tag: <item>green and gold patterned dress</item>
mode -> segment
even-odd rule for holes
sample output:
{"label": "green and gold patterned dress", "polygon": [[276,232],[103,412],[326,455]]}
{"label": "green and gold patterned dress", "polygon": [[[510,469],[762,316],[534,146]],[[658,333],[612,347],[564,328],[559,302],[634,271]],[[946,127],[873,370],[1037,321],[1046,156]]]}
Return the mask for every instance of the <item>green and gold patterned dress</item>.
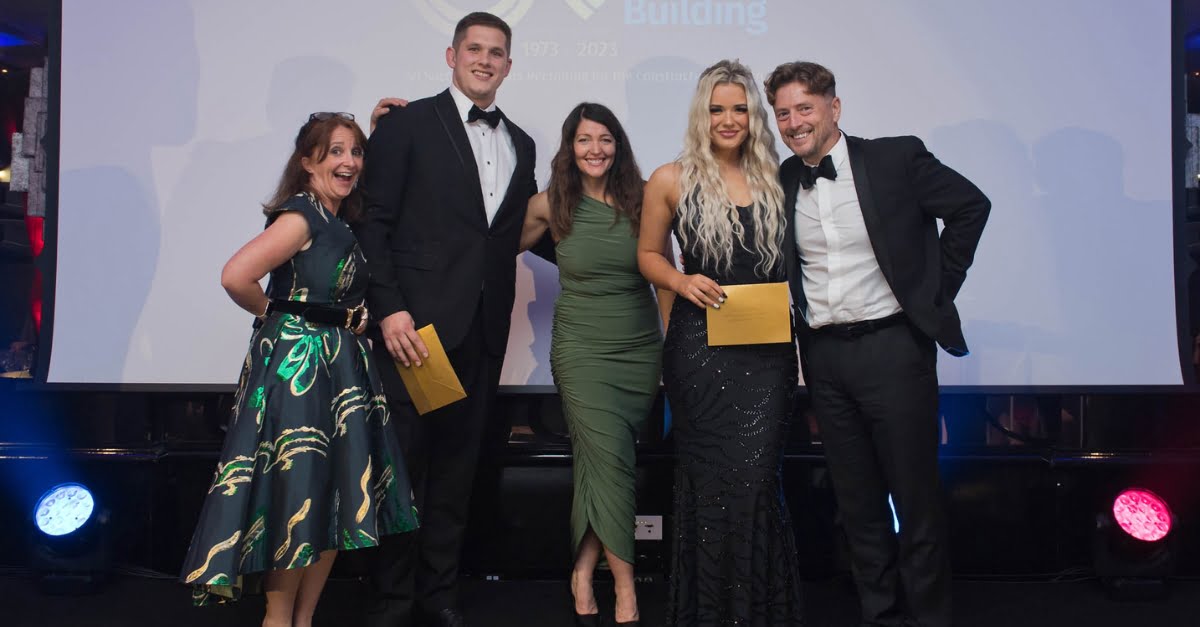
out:
{"label": "green and gold patterned dress", "polygon": [[[243,592],[243,576],[270,570],[306,567],[316,561],[321,552],[377,546],[382,535],[411,531],[418,526],[405,464],[391,425],[384,393],[365,339],[344,328],[307,323],[297,315],[276,312],[253,332],[221,455],[182,571],[181,580],[192,587],[196,605],[237,600]],[[272,299],[310,302],[348,308],[362,304],[368,284],[364,258],[350,229],[309,194],[297,194],[267,220],[284,212],[297,211],[308,220],[312,244],[272,271],[267,293]]]}
{"label": "green and gold patterned dress", "polygon": [[574,213],[572,230],[555,248],[562,290],[555,306],[550,359],[554,377],[561,399],[572,445],[574,490],[571,518],[571,539],[574,553],[590,527],[604,546],[625,562],[634,563],[635,497],[635,445],[638,430],[647,418],[659,388],[662,346],[658,309],[647,281],[638,271],[635,239],[625,218],[614,224],[614,207],[584,195]]}

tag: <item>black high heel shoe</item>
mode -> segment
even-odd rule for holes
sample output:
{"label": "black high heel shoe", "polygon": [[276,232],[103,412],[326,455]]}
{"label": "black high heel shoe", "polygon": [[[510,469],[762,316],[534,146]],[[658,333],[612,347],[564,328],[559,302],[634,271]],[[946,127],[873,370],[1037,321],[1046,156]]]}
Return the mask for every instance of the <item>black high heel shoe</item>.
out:
{"label": "black high heel shoe", "polygon": [[[599,612],[592,614],[580,614],[574,611],[574,603],[572,603],[572,614],[574,617],[574,623],[575,627],[604,627],[604,622]],[[569,582],[569,589],[572,601],[574,598],[574,593],[575,573],[572,572]]]}
{"label": "black high heel shoe", "polygon": [[622,622],[614,622],[616,627],[639,627],[639,620],[632,620],[634,621]]}
{"label": "black high heel shoe", "polygon": [[602,627],[603,624],[600,613],[583,615],[575,613],[575,627]]}

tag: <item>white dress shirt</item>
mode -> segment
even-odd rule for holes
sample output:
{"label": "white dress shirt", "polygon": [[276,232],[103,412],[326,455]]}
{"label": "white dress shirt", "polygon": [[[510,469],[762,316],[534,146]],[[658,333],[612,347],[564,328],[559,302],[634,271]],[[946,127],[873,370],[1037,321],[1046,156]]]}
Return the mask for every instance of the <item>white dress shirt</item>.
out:
{"label": "white dress shirt", "polygon": [[837,171],[836,181],[818,177],[813,187],[807,190],[799,187],[795,207],[796,242],[802,259],[802,281],[807,304],[806,319],[811,328],[882,318],[902,310],[880,268],[866,229],[848,156],[846,137],[842,135],[829,154]]}
{"label": "white dress shirt", "polygon": [[[483,119],[468,124],[467,119],[473,102],[456,87],[451,84],[450,91],[463,123],[478,169],[481,189],[488,225],[492,223],[507,190],[516,165],[516,150],[510,134],[503,119],[494,130]],[[494,101],[485,111],[493,111],[496,107]]]}

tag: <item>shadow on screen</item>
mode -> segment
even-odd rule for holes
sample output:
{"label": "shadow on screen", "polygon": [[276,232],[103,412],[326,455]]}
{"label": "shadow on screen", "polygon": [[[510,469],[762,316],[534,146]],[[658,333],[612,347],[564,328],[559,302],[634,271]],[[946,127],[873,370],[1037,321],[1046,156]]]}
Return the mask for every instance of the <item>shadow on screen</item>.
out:
{"label": "shadow on screen", "polygon": [[[86,149],[98,151],[78,160],[104,165],[62,172],[62,188],[86,195],[86,206],[65,207],[59,213],[71,236],[60,243],[90,251],[93,258],[70,263],[68,276],[60,272],[57,289],[54,352],[75,357],[55,362],[55,380],[70,382],[123,382],[130,352],[147,350],[146,342],[132,336],[142,316],[160,258],[160,212],[154,186],[153,148],[187,143],[196,127],[196,87],[199,71],[191,8],[180,3],[145,3],[138,20],[155,28],[153,51],[117,44],[90,51],[83,75],[68,78],[79,93],[118,94],[99,97],[88,103],[87,118],[103,121],[88,128]],[[157,67],[171,69],[159,76],[130,72],[129,67],[144,67],[144,55],[153,54]],[[189,300],[174,301],[164,320],[177,319]],[[60,250],[60,259],[82,254],[78,250]],[[160,359],[188,359],[187,355],[161,354]],[[192,333],[196,330],[180,327],[179,333]]]}
{"label": "shadow on screen", "polygon": [[[155,316],[175,316],[185,328],[240,329],[249,337],[251,317],[231,302],[219,284],[221,267],[195,269],[196,260],[229,257],[235,248],[213,255],[214,240],[242,243],[256,236],[264,223],[261,205],[273,192],[294,144],[296,133],[313,111],[347,111],[354,83],[353,72],[341,62],[323,57],[296,57],[282,61],[272,70],[266,102],[245,101],[245,108],[265,107],[268,125],[260,135],[236,141],[206,141],[195,144],[180,177],[163,209],[163,250],[155,283],[156,297],[149,302]],[[153,357],[182,354],[195,349],[195,338],[186,335],[156,333]],[[171,314],[177,303],[192,299],[202,299],[206,306]],[[253,189],[255,195],[230,197],[229,189]],[[229,382],[236,380],[237,363],[228,364]],[[196,374],[194,369],[179,371],[175,378],[185,379]],[[180,278],[192,276],[202,277],[197,286]],[[258,180],[246,181],[248,173],[254,173]]]}

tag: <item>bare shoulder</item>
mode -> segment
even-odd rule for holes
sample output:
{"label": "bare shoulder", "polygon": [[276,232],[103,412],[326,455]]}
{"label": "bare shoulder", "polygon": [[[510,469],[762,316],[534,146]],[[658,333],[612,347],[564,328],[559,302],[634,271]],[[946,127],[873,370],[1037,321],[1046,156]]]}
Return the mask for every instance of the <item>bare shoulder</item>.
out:
{"label": "bare shoulder", "polygon": [[658,167],[651,175],[646,184],[645,191],[646,196],[662,198],[668,205],[673,206],[678,201],[681,172],[681,165],[675,161]]}
{"label": "bare shoulder", "polygon": [[670,162],[655,169],[647,183],[652,186],[677,185],[680,179],[681,173],[681,165],[677,162]]}

